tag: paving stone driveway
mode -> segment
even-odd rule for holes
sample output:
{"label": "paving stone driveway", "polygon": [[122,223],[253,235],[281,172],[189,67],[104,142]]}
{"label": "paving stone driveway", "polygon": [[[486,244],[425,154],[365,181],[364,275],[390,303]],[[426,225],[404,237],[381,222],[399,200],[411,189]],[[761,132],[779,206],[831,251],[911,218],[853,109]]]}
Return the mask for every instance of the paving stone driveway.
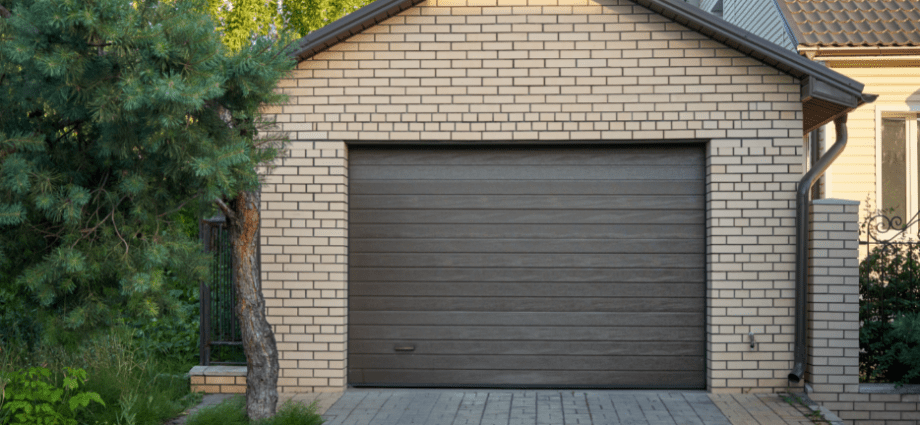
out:
{"label": "paving stone driveway", "polygon": [[[683,391],[549,390],[368,389],[349,388],[325,413],[326,425],[402,425],[406,424],[445,425],[485,425],[500,424],[504,425],[621,424],[679,424],[732,425],[730,420],[705,392]],[[765,425],[769,423],[801,423],[781,420],[777,422],[759,422]],[[757,408],[771,410],[770,406],[763,404]]]}

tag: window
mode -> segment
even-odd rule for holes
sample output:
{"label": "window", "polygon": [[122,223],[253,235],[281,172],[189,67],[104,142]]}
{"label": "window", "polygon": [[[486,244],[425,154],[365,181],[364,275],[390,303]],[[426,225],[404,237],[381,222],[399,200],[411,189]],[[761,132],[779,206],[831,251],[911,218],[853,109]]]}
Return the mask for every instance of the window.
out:
{"label": "window", "polygon": [[885,214],[890,217],[900,217],[905,224],[920,208],[920,159],[920,135],[918,135],[918,124],[920,120],[916,114],[886,114],[881,121],[880,196],[878,203]]}

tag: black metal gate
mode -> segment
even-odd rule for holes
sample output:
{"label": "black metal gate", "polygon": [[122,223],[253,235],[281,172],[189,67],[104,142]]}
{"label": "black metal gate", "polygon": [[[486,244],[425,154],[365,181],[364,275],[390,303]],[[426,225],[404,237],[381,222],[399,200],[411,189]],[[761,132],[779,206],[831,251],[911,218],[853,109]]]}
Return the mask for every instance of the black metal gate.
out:
{"label": "black metal gate", "polygon": [[200,285],[200,365],[227,365],[246,364],[245,357],[242,353],[242,338],[236,313],[235,278],[233,271],[232,254],[228,228],[224,216],[220,216],[202,221],[199,229],[205,252],[213,254],[212,271],[210,284],[203,281]]}

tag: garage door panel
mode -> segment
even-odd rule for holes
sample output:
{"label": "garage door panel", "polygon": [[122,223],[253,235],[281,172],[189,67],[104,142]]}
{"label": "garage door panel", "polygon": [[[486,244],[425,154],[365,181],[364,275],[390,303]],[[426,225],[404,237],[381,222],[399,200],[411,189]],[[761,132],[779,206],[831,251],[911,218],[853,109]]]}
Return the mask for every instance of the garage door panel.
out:
{"label": "garage door panel", "polygon": [[542,195],[550,193],[577,195],[702,195],[706,192],[703,180],[639,181],[633,180],[624,181],[608,180],[560,181],[556,180],[498,181],[483,182],[479,181],[455,181],[439,180],[435,181],[417,180],[365,180],[350,178],[351,184],[348,191],[353,195]]}
{"label": "garage door panel", "polygon": [[551,224],[465,224],[445,225],[409,224],[398,226],[382,224],[356,224],[349,227],[349,232],[352,237],[365,238],[408,238],[412,237],[420,239],[437,238],[468,238],[485,239],[536,238],[555,239],[559,238],[612,239],[627,241],[633,238],[679,239],[692,239],[702,237],[705,231],[696,226],[674,225],[612,225],[590,224],[567,225]]}
{"label": "garage door panel", "polygon": [[354,330],[354,339],[366,339],[375,338],[407,340],[500,340],[511,341],[515,340],[546,341],[661,341],[700,341],[702,336],[702,326],[668,327],[661,327],[571,326],[450,326],[366,325]]}
{"label": "garage door panel", "polygon": [[[699,146],[559,148],[391,149],[356,148],[349,152],[349,383],[353,384],[425,385],[559,385],[625,387],[702,387],[705,383],[705,154]],[[412,352],[394,352],[396,344],[415,346]]]}
{"label": "garage door panel", "polygon": [[482,268],[531,267],[585,267],[612,268],[627,267],[642,261],[646,266],[686,268],[700,265],[696,254],[658,254],[651,258],[646,253],[630,254],[585,255],[581,254],[525,254],[521,253],[501,254],[497,253],[479,254],[452,253],[434,254],[406,253],[402,254],[353,254],[361,264],[365,264],[370,267],[380,267],[390,264],[394,267],[478,267]]}
{"label": "garage door panel", "polygon": [[360,311],[350,315],[349,323],[355,325],[415,325],[419,323],[442,326],[469,325],[534,326],[607,326],[630,327],[685,327],[700,320],[702,314],[698,312],[679,313],[647,312],[484,312],[404,311]]}
{"label": "garage door panel", "polygon": [[700,177],[700,170],[698,166],[690,165],[671,165],[659,168],[653,176],[649,174],[647,165],[603,165],[564,166],[554,165],[467,165],[455,166],[433,165],[366,165],[359,167],[350,167],[350,175],[357,179],[367,179],[372,176],[379,179],[475,180],[490,180],[499,179],[522,180],[596,180],[600,179],[619,180],[669,180],[696,179]]}
{"label": "garage door panel", "polygon": [[702,210],[700,206],[704,195],[679,195],[664,197],[637,195],[616,195],[604,196],[559,194],[559,195],[435,195],[369,195],[351,198],[349,206],[355,210],[370,209],[517,209],[605,210]]}
{"label": "garage door panel", "polygon": [[417,149],[384,149],[363,151],[360,156],[350,158],[351,165],[458,165],[463,166],[471,164],[506,165],[578,165],[599,165],[603,166],[622,165],[666,166],[675,165],[703,167],[705,159],[696,147],[676,146],[662,146],[652,151],[644,147],[623,147],[613,150],[599,148],[573,149],[566,151],[566,155],[560,155],[558,148],[536,148],[507,150],[495,149],[432,149],[424,151]]}
{"label": "garage door panel", "polygon": [[[352,254],[381,253],[427,253],[431,252],[450,253],[469,253],[473,252],[492,253],[594,253],[601,252],[610,254],[621,253],[652,252],[661,244],[661,239],[632,239],[625,245],[622,240],[584,239],[491,239],[485,240],[436,238],[420,240],[416,238],[363,238],[350,240],[349,249]],[[696,253],[705,252],[705,242],[700,239],[672,239],[668,241],[672,253]]]}
{"label": "garage door panel", "polygon": [[384,368],[397,370],[403,369],[459,370],[480,368],[484,366],[492,370],[539,370],[584,371],[609,369],[657,371],[689,371],[704,367],[703,356],[687,356],[677,357],[668,355],[660,356],[590,356],[568,355],[519,355],[515,356],[497,355],[433,355],[392,353],[394,354],[353,354],[352,360],[364,364],[374,364]]}
{"label": "garage door panel", "polygon": [[595,297],[640,298],[651,297],[676,298],[687,297],[696,298],[700,297],[699,285],[694,282],[666,283],[640,283],[606,282],[601,283],[541,282],[371,282],[355,285],[350,292],[350,296],[460,296],[472,294],[494,297],[514,297],[523,294],[534,297],[556,297],[570,295],[576,295],[580,297]]}
{"label": "garage door panel", "polygon": [[[697,341],[629,341],[628,343],[616,341],[531,341],[453,340],[449,341],[439,340],[411,341],[416,350],[412,353],[429,354],[475,355],[567,355],[600,356],[633,355],[638,352],[650,356],[704,356],[704,351]],[[392,354],[396,345],[404,346],[410,343],[373,339],[354,341],[348,346],[351,354]]]}
{"label": "garage door panel", "polygon": [[453,385],[482,386],[545,386],[547,382],[554,382],[554,386],[589,387],[594,386],[628,388],[699,388],[699,380],[686,372],[634,371],[563,371],[541,370],[525,371],[471,370],[392,370],[367,368],[358,370],[351,368],[348,374],[350,382],[365,382],[371,385],[391,385],[397,383],[413,386],[444,386],[443,382],[449,382]]}
{"label": "garage door panel", "polygon": [[530,297],[526,296],[508,297],[482,297],[478,296],[458,297],[390,297],[382,296],[366,297],[358,296],[350,297],[350,308],[362,311],[480,311],[484,312],[503,311],[544,311],[553,312],[558,311],[591,312],[617,311],[632,312],[636,311],[655,312],[684,312],[701,311],[705,303],[702,295],[698,298],[630,298],[626,300],[615,298],[587,297],[583,298],[567,297]]}
{"label": "garage door panel", "polygon": [[526,269],[514,268],[491,269],[473,268],[399,268],[377,267],[356,267],[352,261],[349,267],[349,281],[355,283],[373,281],[396,281],[419,282],[438,280],[445,282],[466,282],[470,281],[491,282],[610,282],[614,279],[618,282],[685,282],[702,280],[705,274],[704,263],[693,268],[681,269],[641,268],[637,267],[621,268],[613,272],[609,269],[583,269],[561,268]]}
{"label": "garage door panel", "polygon": [[356,210],[351,212],[353,220],[368,224],[465,224],[469,223],[490,224],[536,224],[563,223],[570,220],[586,224],[652,224],[661,225],[685,223],[695,223],[706,218],[703,210],[662,210],[649,215],[648,211],[628,210],[607,211],[597,210],[545,210],[497,209],[464,209],[463,210]]}

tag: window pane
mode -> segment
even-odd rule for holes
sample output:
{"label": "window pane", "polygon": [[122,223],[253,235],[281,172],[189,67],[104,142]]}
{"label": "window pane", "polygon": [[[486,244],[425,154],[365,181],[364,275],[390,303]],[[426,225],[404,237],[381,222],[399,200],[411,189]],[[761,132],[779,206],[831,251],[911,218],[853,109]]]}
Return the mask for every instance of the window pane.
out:
{"label": "window pane", "polygon": [[881,206],[885,214],[890,217],[896,216],[906,220],[906,206],[907,202],[906,193],[906,120],[902,118],[888,118],[883,120],[882,135],[882,202]]}

